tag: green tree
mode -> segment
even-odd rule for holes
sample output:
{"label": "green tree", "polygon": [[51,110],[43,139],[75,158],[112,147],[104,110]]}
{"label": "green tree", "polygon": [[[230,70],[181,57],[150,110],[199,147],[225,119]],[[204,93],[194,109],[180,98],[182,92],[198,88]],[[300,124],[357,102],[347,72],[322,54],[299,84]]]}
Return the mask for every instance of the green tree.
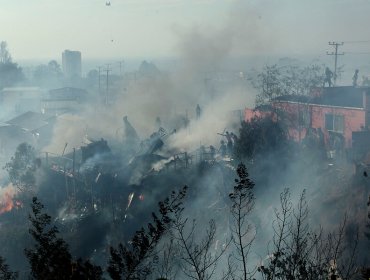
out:
{"label": "green tree", "polygon": [[9,54],[7,43],[5,41],[1,41],[0,44],[0,63],[3,64],[12,63],[12,59],[10,53]]}
{"label": "green tree", "polygon": [[358,234],[352,247],[345,243],[346,216],[339,226],[337,231],[324,236],[322,228],[315,232],[309,223],[309,211],[305,196],[305,191],[303,191],[295,208],[292,205],[289,189],[285,189],[280,196],[280,208],[275,210],[275,219],[273,223],[274,236],[270,244],[272,251],[267,253],[268,257],[258,269],[263,279],[270,280],[279,279],[283,280],[298,279],[304,280],[309,279],[315,280],[320,279],[352,279],[357,270],[355,263],[355,258],[358,241]]}
{"label": "green tree", "polygon": [[[308,105],[310,98],[309,96],[313,93],[315,88],[323,87],[324,75],[321,67],[317,65],[311,65],[302,67],[295,64],[265,66],[261,72],[251,78],[252,84],[258,91],[256,98],[256,106],[262,108],[267,108],[274,113],[274,117],[278,120],[282,120],[287,126],[300,130],[310,125],[306,117],[309,113]],[[298,104],[298,111],[291,112],[281,107],[273,101],[283,96],[289,96],[295,100]]]}
{"label": "green tree", "polygon": [[11,183],[16,186],[22,190],[30,189],[34,185],[36,181],[35,174],[36,169],[40,166],[40,160],[36,156],[34,148],[30,145],[26,143],[21,143],[17,148],[15,153],[11,160],[3,167],[8,172]]}
{"label": "green tree", "polygon": [[0,279],[5,280],[14,280],[18,278],[18,273],[10,271],[9,266],[5,263],[5,259],[0,256]]}
{"label": "green tree", "polygon": [[235,261],[234,265],[237,267],[236,271],[241,271],[241,276],[237,275],[237,279],[241,279],[245,280],[250,279],[251,274],[248,269],[248,255],[255,236],[251,234],[252,226],[248,219],[248,217],[254,206],[254,195],[252,191],[254,187],[254,182],[250,179],[245,165],[241,163],[238,165],[237,172],[239,179],[235,180],[236,184],[233,189],[233,192],[228,195],[231,201],[231,211],[232,221],[231,228],[233,240],[236,250],[236,256],[234,256]]}
{"label": "green tree", "polygon": [[58,230],[56,227],[51,225],[51,217],[42,211],[44,207],[35,196],[32,203],[32,214],[29,215],[29,219],[32,225],[29,231],[35,242],[35,245],[33,249],[25,249],[25,253],[29,261],[31,269],[31,279],[69,279],[72,272],[71,268],[72,258],[68,250],[68,246],[65,241],[57,236]]}
{"label": "green tree", "polygon": [[226,241],[225,246],[222,245],[220,250],[215,251],[214,246],[217,239],[217,230],[215,220],[211,219],[206,227],[204,224],[202,228],[204,234],[200,237],[196,232],[197,226],[195,219],[189,222],[188,218],[179,213],[175,219],[173,233],[178,249],[177,257],[179,260],[179,264],[184,275],[191,279],[200,280],[210,280],[214,277],[217,266],[220,259],[224,254],[230,243],[230,241]]}
{"label": "green tree", "polygon": [[110,249],[111,256],[109,261],[109,265],[107,270],[110,276],[114,280],[119,280],[123,279],[128,280],[146,279],[153,271],[153,267],[156,261],[157,257],[155,249],[161,239],[173,223],[171,216],[172,213],[176,213],[181,210],[182,201],[186,194],[187,188],[186,186],[177,193],[173,192],[170,197],[159,203],[159,217],[154,213],[152,213],[153,222],[147,225],[147,229],[142,228],[136,232],[131,241],[126,244],[120,243],[117,249],[112,247]]}
{"label": "green tree", "polygon": [[21,68],[15,63],[0,63],[0,89],[7,87],[13,86],[19,83],[24,80],[24,76]]}
{"label": "green tree", "polygon": [[268,154],[272,154],[283,149],[287,149],[289,143],[287,139],[287,134],[285,130],[279,122],[274,121],[272,117],[268,116],[267,117],[259,118],[257,117],[248,122],[242,122],[241,127],[239,131],[239,137],[235,144],[235,155],[241,159],[255,159],[256,157]]}
{"label": "green tree", "polygon": [[282,70],[276,64],[271,66],[265,66],[262,71],[262,72],[257,74],[252,80],[252,84],[259,92],[256,98],[256,105],[260,105],[268,103],[276,97],[288,94],[286,86],[284,82],[284,76]]}
{"label": "green tree", "polygon": [[33,72],[33,76],[34,82],[35,82],[40,85],[45,86],[53,87],[61,85],[63,76],[60,65],[54,60],[51,60],[47,65],[43,64],[40,65],[36,67],[35,71]]}
{"label": "green tree", "polygon": [[55,76],[60,77],[62,75],[61,66],[56,62],[58,61],[52,60],[48,62],[48,68],[50,72],[51,73]]}
{"label": "green tree", "polygon": [[79,280],[83,279],[90,280],[100,280],[104,279],[102,275],[103,273],[102,268],[99,266],[93,265],[89,260],[85,261],[81,260],[83,259],[77,259],[79,260],[73,262],[72,265],[72,273],[70,277],[71,280]]}
{"label": "green tree", "polygon": [[7,43],[3,41],[1,42],[0,43],[0,89],[7,87],[12,86],[24,80],[24,76],[22,70],[17,64],[12,62],[12,59],[10,54],[8,50]]}
{"label": "green tree", "polygon": [[57,236],[59,232],[56,226],[51,225],[51,218],[48,214],[43,212],[44,207],[35,196],[32,203],[32,214],[28,215],[32,226],[29,231],[35,242],[33,249],[25,249],[25,253],[31,268],[31,279],[55,280],[64,279],[84,279],[97,280],[102,279],[102,269],[98,266],[93,265],[88,261],[83,261],[80,259],[74,261],[69,251],[68,244],[61,238]]}
{"label": "green tree", "polygon": [[269,104],[276,97],[287,95],[309,95],[315,87],[322,87],[324,78],[323,72],[320,66],[316,65],[311,65],[303,67],[295,65],[288,65],[280,66],[275,64],[271,66],[265,66],[262,71],[251,79],[252,84],[259,92],[256,98],[256,104],[258,105]]}

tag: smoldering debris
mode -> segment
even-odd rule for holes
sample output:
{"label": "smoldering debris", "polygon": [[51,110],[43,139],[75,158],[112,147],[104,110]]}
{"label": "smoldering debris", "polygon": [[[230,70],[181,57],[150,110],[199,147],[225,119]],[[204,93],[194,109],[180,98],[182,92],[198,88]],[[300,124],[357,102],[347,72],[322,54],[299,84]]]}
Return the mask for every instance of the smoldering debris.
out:
{"label": "smoldering debris", "polygon": [[[232,188],[235,175],[234,159],[232,153],[225,155],[212,145],[202,145],[193,150],[186,150],[186,144],[182,146],[179,134],[188,134],[189,139],[197,126],[207,119],[207,108],[198,121],[190,124],[190,131],[182,130],[169,134],[165,128],[154,129],[147,139],[141,140],[138,134],[130,140],[130,149],[126,148],[127,143],[122,139],[111,144],[108,139],[92,140],[74,152],[60,156],[49,155],[47,164],[43,158],[43,167],[45,171],[45,177],[38,190],[38,194],[45,203],[61,230],[63,235],[70,244],[73,252],[76,256],[91,258],[104,265],[108,254],[107,247],[123,241],[129,241],[133,233],[142,225],[149,221],[150,213],[154,209],[156,204],[175,188],[185,184],[190,186],[188,198],[184,204],[187,210],[186,215],[197,219],[199,224],[205,223],[212,217],[220,224],[228,225],[228,210],[230,206],[228,195]],[[255,247],[259,253],[264,251],[263,247],[271,231],[267,229],[271,222],[271,216],[277,204],[277,199],[282,188],[289,185],[301,184],[303,179],[316,178],[316,170],[306,170],[305,162],[294,161],[282,164],[282,159],[272,155],[266,158],[264,164],[251,162],[249,166],[252,178],[256,179],[257,186],[256,191],[257,198],[256,213],[251,216],[252,228],[258,232]],[[308,180],[304,184],[312,186],[308,193],[316,196],[320,187],[328,186],[328,182]],[[227,140],[226,128],[207,135],[216,143],[222,139]],[[223,240],[228,228],[224,226],[215,240]],[[339,193],[335,200],[343,201],[343,193]],[[321,211],[329,211],[327,202]],[[258,255],[253,255],[251,259],[257,263]],[[69,158],[69,165],[62,161]],[[258,233],[261,228],[266,229],[263,233]],[[265,171],[266,164],[272,167]],[[161,144],[155,144],[159,139]],[[85,242],[78,242],[81,238]]]}
{"label": "smoldering debris", "polygon": [[92,158],[97,155],[101,154],[110,153],[111,151],[109,147],[108,148],[107,140],[106,142],[103,138],[99,141],[94,141],[86,146],[81,146],[81,150],[82,156],[81,162],[84,163],[91,158]]}
{"label": "smoldering debris", "polygon": [[16,200],[16,196],[19,191],[19,189],[18,189],[10,183],[6,186],[0,188],[0,215],[4,213],[9,212],[13,209],[15,208],[19,208],[23,205],[20,201]]}

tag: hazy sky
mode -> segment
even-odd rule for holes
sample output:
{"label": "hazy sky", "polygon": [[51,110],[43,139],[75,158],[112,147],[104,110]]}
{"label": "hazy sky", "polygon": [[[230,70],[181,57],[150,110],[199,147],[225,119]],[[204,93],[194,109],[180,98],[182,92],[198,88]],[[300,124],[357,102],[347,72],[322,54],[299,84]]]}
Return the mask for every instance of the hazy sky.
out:
{"label": "hazy sky", "polygon": [[[191,47],[203,39],[202,48],[217,47],[219,43],[225,45],[228,53],[237,55],[306,53],[323,54],[329,49],[327,42],[332,40],[345,41],[370,40],[370,0],[256,0],[252,1],[224,0],[110,0],[112,6],[105,6],[106,0],[0,0],[0,40],[7,41],[14,60],[21,59],[60,58],[63,49],[80,50],[85,58],[136,57],[174,56],[182,51],[183,45]],[[342,50],[349,51],[370,51],[370,44],[348,44]]]}

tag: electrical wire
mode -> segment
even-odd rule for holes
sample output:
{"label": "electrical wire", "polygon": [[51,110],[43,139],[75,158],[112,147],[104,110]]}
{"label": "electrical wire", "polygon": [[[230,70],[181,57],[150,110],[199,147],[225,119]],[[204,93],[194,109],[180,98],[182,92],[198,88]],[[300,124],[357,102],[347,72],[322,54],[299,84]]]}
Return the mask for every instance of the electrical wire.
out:
{"label": "electrical wire", "polygon": [[370,43],[370,40],[359,40],[357,41],[343,41],[343,43],[349,44],[364,43]]}

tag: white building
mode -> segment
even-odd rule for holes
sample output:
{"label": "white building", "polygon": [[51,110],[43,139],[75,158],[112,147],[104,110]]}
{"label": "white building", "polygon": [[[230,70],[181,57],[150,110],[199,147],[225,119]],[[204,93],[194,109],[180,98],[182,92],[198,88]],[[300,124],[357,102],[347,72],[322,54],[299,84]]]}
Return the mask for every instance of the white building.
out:
{"label": "white building", "polygon": [[86,100],[87,100],[88,94],[86,90],[78,88],[64,87],[65,88],[53,89],[48,91],[44,96],[42,100],[42,112],[50,114],[62,114],[68,112],[76,112],[80,110]]}
{"label": "white building", "polygon": [[7,118],[13,117],[19,114],[29,111],[41,112],[41,100],[45,92],[45,91],[37,87],[8,87],[10,88],[5,88],[0,91],[0,120]]}
{"label": "white building", "polygon": [[75,51],[65,50],[62,54],[62,62],[63,72],[66,77],[70,78],[77,77],[81,77],[82,68],[81,57],[81,52],[77,51]]}

